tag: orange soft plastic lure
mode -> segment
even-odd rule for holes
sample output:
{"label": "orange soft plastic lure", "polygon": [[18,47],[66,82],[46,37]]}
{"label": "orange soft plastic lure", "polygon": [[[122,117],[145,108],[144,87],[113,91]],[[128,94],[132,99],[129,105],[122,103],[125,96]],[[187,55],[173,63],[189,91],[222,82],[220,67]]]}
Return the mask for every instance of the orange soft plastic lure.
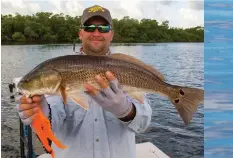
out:
{"label": "orange soft plastic lure", "polygon": [[60,148],[64,149],[68,147],[66,146],[65,146],[56,138],[51,129],[51,125],[50,122],[47,117],[46,118],[39,107],[39,109],[38,114],[34,120],[33,119],[32,126],[39,138],[46,150],[51,154],[52,158],[55,158],[54,152],[50,146],[49,147],[49,143],[47,139],[49,139]]}

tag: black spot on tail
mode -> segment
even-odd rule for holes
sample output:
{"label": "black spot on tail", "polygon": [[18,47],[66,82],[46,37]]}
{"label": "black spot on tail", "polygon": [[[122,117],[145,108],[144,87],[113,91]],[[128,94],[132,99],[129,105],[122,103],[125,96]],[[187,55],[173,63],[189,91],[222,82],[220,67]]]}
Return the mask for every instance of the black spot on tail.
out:
{"label": "black spot on tail", "polygon": [[176,98],[175,103],[179,103],[179,99],[177,99]]}
{"label": "black spot on tail", "polygon": [[185,94],[183,90],[181,88],[180,90],[180,94],[183,95]]}

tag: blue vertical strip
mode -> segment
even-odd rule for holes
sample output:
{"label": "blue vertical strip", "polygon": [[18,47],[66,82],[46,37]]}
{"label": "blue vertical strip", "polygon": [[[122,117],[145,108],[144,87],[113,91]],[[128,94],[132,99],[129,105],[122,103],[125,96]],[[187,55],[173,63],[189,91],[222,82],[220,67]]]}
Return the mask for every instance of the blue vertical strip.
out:
{"label": "blue vertical strip", "polygon": [[205,81],[204,85],[205,91],[205,102],[204,129],[205,135],[204,133],[205,158],[228,158],[233,157],[233,1],[229,1],[204,0],[205,9],[205,46],[204,50],[205,54],[204,59],[204,65]]}

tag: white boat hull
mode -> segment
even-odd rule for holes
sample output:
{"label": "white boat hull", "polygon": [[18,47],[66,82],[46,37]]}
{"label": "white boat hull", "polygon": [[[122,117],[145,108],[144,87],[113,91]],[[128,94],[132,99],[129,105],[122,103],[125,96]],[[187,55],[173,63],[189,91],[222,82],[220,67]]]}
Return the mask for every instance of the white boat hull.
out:
{"label": "white boat hull", "polygon": [[[142,143],[136,144],[136,158],[169,158],[169,156],[168,156],[159,149],[156,146],[149,142],[144,142],[146,143]],[[36,158],[52,158],[50,154],[43,154]]]}

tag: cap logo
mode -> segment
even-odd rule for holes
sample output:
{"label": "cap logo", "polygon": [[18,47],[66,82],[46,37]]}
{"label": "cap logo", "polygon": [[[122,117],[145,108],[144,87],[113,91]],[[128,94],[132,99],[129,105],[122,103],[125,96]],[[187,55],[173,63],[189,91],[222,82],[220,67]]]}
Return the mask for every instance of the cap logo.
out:
{"label": "cap logo", "polygon": [[104,9],[102,7],[98,6],[94,6],[92,7],[87,11],[90,12],[95,12],[100,11],[104,12]]}

